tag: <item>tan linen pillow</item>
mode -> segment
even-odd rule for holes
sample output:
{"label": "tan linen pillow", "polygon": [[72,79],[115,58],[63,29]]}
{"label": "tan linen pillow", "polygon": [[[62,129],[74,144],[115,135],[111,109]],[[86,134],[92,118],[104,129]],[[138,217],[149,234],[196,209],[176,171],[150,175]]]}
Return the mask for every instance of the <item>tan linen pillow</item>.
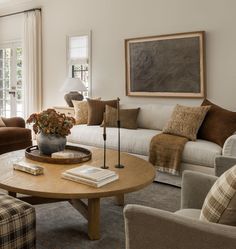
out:
{"label": "tan linen pillow", "polygon": [[0,127],[6,127],[5,123],[4,122],[0,116]]}
{"label": "tan linen pillow", "polygon": [[231,225],[236,225],[236,165],[235,165],[218,178],[214,185],[213,185],[206,198],[203,205],[200,216],[200,220],[204,221],[224,224]]}
{"label": "tan linen pillow", "polygon": [[[121,128],[133,129],[137,129],[138,127],[137,120],[140,108],[136,108],[134,109],[120,109],[120,120]],[[106,123],[107,127],[117,127],[117,109],[112,107],[108,105],[107,104],[105,108],[106,110]],[[104,120],[102,124],[101,126],[103,126],[104,122]]]}
{"label": "tan linen pillow", "polygon": [[[77,125],[82,124],[87,124],[88,118],[88,104],[86,100],[84,101],[82,101],[72,100],[74,108],[75,115],[74,117],[76,121],[76,123]],[[101,98],[93,98],[96,100],[101,100]]]}
{"label": "tan linen pillow", "polygon": [[207,113],[210,108],[210,106],[190,107],[179,105],[177,104],[171,116],[171,118],[168,122],[166,126],[164,127],[163,132],[164,133],[182,136],[194,141],[196,140],[196,136],[199,129]]}
{"label": "tan linen pillow", "polygon": [[105,111],[105,106],[108,105],[116,108],[117,106],[117,100],[111,100],[103,101],[101,100],[87,99],[88,105],[88,125],[99,125],[102,123],[103,119],[103,115]]}

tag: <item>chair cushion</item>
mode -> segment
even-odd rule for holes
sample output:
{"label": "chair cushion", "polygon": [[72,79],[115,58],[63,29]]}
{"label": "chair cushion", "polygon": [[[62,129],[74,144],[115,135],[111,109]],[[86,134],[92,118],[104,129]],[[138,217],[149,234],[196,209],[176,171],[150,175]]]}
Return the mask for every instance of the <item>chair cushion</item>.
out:
{"label": "chair cushion", "polygon": [[172,114],[170,119],[167,124],[164,128],[163,131],[164,133],[182,136],[194,141],[196,140],[197,133],[204,119],[206,114],[210,108],[210,106],[191,107],[179,105],[177,104]]}
{"label": "chair cushion", "polygon": [[15,127],[1,127],[0,130],[0,145],[4,145],[9,144],[19,143],[27,141],[31,141],[31,131],[30,129]]}
{"label": "chair cushion", "polygon": [[189,218],[195,219],[198,220],[200,216],[201,210],[202,209],[181,209],[177,211],[176,210],[175,214]]}
{"label": "chair cushion", "polygon": [[201,211],[200,220],[205,221],[224,224],[231,225],[236,225],[236,165],[235,165],[224,173],[224,174],[219,177],[210,190],[205,200]]}

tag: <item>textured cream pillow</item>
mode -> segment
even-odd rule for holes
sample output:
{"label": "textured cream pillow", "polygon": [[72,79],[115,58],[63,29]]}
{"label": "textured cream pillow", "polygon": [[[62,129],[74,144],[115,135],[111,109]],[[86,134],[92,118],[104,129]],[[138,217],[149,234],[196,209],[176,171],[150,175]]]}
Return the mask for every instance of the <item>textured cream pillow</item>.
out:
{"label": "textured cream pillow", "polygon": [[[88,104],[86,100],[82,101],[72,100],[72,101],[74,108],[75,115],[74,117],[76,121],[76,123],[77,125],[82,124],[87,124],[88,118]],[[93,98],[96,100],[101,100],[101,98]]]}
{"label": "textured cream pillow", "polygon": [[74,117],[76,121],[77,126],[79,124],[87,124],[88,116],[88,106],[87,101],[80,101],[72,100],[72,101],[74,108],[75,115]]}
{"label": "textured cream pillow", "polygon": [[203,205],[200,216],[200,220],[205,221],[224,224],[236,226],[236,165],[235,165],[218,178],[214,185],[213,185],[206,198]]}
{"label": "textured cream pillow", "polygon": [[0,127],[5,127],[6,126],[4,122],[0,116]]}
{"label": "textured cream pillow", "polygon": [[196,140],[197,133],[205,117],[205,116],[210,108],[210,106],[191,107],[183,106],[177,104],[172,114],[170,119],[165,127],[164,126],[163,133],[164,133],[182,136],[194,141]]}

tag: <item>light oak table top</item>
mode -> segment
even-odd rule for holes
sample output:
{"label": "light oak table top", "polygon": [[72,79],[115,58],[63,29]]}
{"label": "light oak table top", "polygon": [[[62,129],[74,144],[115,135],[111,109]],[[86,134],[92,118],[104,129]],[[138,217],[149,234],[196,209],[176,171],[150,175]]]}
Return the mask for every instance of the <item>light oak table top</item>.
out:
{"label": "light oak table top", "polygon": [[[117,164],[117,151],[107,150],[107,166],[119,174],[119,179],[99,188],[96,188],[61,178],[61,173],[68,169],[80,166],[84,164],[92,165],[98,167],[103,166],[103,149],[92,149],[92,159],[89,161],[84,163],[63,165],[35,162],[24,157],[24,150],[7,153],[0,156],[0,188],[7,190],[10,195],[16,197],[18,193],[25,194],[28,196],[18,197],[21,199],[32,204],[37,204],[61,201],[69,201],[73,207],[77,209],[88,221],[88,235],[91,240],[95,240],[100,239],[100,198],[104,197],[115,196],[118,205],[124,205],[124,194],[130,192],[136,191],[145,187],[153,182],[155,175],[155,169],[150,163],[140,158],[125,153],[121,153],[121,163],[126,167],[122,169],[115,168],[115,164]],[[13,169],[12,163],[20,160],[24,160],[44,167],[44,175],[35,176],[22,172]],[[87,203],[80,199],[88,199]]]}
{"label": "light oak table top", "polygon": [[[155,174],[154,167],[148,162],[140,158],[125,153],[121,153],[121,163],[125,165],[125,169],[118,169],[113,166],[117,163],[117,152],[112,150],[107,150],[107,165],[111,171],[112,170],[119,174],[119,179],[100,188],[96,188],[64,179],[61,178],[61,173],[69,169],[85,164],[87,164],[100,167],[103,163],[103,149],[94,149],[92,152],[92,160],[84,163],[62,165],[56,164],[42,163],[30,160],[24,157],[24,150],[7,153],[0,156],[0,187],[8,191],[30,195],[39,197],[67,199],[94,198],[98,198],[117,195],[135,191],[141,189],[149,184],[154,180]],[[34,163],[44,167],[44,175],[35,176],[12,169],[12,163],[18,160],[22,159],[28,162]]]}

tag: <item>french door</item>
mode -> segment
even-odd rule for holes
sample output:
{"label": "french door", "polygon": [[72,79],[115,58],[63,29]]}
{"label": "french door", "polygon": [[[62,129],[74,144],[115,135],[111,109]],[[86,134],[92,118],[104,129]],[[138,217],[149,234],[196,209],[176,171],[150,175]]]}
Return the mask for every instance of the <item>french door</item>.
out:
{"label": "french door", "polygon": [[6,117],[10,117],[17,116],[23,117],[23,93],[22,70],[22,48],[20,43],[14,43],[9,43],[2,45],[0,43],[0,116]]}

